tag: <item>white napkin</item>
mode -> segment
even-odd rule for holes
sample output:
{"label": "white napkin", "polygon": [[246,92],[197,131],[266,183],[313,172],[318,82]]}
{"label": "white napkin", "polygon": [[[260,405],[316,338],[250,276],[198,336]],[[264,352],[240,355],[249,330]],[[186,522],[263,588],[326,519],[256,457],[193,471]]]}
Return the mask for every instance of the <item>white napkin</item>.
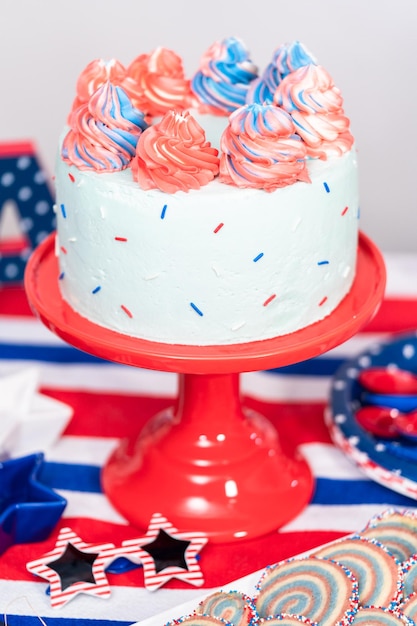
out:
{"label": "white napkin", "polygon": [[38,393],[38,389],[40,373],[37,367],[28,367],[0,377],[0,460],[33,453],[47,451],[60,435],[72,416],[73,410],[68,405]]}

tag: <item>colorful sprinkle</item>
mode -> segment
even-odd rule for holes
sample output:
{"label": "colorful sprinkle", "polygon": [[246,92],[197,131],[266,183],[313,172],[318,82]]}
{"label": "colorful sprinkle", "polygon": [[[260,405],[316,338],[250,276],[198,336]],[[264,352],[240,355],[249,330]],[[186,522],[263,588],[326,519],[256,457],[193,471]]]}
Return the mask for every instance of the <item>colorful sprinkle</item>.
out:
{"label": "colorful sprinkle", "polygon": [[330,191],[329,184],[328,186],[327,182],[324,182],[323,185],[327,193],[331,192]]}
{"label": "colorful sprinkle", "polygon": [[193,310],[200,316],[203,316],[203,312],[192,302],[191,301],[190,305]]}
{"label": "colorful sprinkle", "polygon": [[322,306],[327,300],[328,299],[326,295],[319,303],[319,306]]}
{"label": "colorful sprinkle", "polygon": [[161,219],[164,219],[165,217],[166,212],[167,208],[167,205],[165,204],[162,209],[161,215]]}
{"label": "colorful sprinkle", "polygon": [[70,182],[75,182],[75,177],[70,173],[68,175],[70,180],[72,181]]}
{"label": "colorful sprinkle", "polygon": [[256,262],[261,259],[264,255],[264,253],[259,253],[253,260],[253,262]]}
{"label": "colorful sprinkle", "polygon": [[266,306],[272,301],[276,298],[276,294],[272,294],[271,296],[264,301],[263,305],[264,307]]}
{"label": "colorful sprinkle", "polygon": [[66,254],[67,254],[67,251],[65,247],[63,246],[60,247],[60,248],[63,253]]}
{"label": "colorful sprinkle", "polygon": [[347,205],[343,210],[341,214],[343,216],[346,214],[349,208]]}
{"label": "colorful sprinkle", "polygon": [[131,312],[125,305],[121,305],[120,307],[129,318],[133,318],[133,314]]}
{"label": "colorful sprinkle", "polygon": [[61,204],[60,206],[62,215],[65,220],[67,216],[64,204]]}
{"label": "colorful sprinkle", "polygon": [[219,223],[217,227],[215,228],[213,232],[216,234],[216,233],[220,231],[220,230],[224,225],[224,223]]}
{"label": "colorful sprinkle", "polygon": [[63,272],[59,275],[58,279],[61,280],[64,278],[65,274],[65,272]]}
{"label": "colorful sprinkle", "polygon": [[101,286],[98,286],[94,288],[91,293],[94,294],[95,294],[101,290]]}
{"label": "colorful sprinkle", "polygon": [[128,241],[127,238],[123,237],[119,237],[117,235],[114,239],[117,241],[122,242],[126,242]]}
{"label": "colorful sprinkle", "polygon": [[324,260],[320,261],[316,264],[320,266],[323,265],[329,264],[329,261],[327,260]]}

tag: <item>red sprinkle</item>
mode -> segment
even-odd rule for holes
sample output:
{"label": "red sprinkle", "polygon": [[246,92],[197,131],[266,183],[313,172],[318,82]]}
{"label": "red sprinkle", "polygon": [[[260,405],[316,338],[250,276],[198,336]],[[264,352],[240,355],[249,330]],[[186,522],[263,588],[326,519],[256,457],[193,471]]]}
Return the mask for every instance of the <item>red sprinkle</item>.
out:
{"label": "red sprinkle", "polygon": [[224,225],[224,223],[220,223],[214,230],[213,232],[216,234]]}
{"label": "red sprinkle", "polygon": [[263,306],[267,306],[270,302],[276,298],[276,294],[274,294],[272,295],[264,301]]}
{"label": "red sprinkle", "polygon": [[67,249],[63,246],[60,247],[60,248],[63,253],[66,254],[67,254]]}
{"label": "red sprinkle", "polygon": [[71,181],[71,182],[75,182],[75,178],[70,172],[68,175]]}
{"label": "red sprinkle", "polygon": [[127,314],[129,318],[133,318],[133,314],[131,312],[125,305],[121,305],[121,309]]}
{"label": "red sprinkle", "polygon": [[320,300],[319,306],[322,306],[327,300],[328,299],[326,295],[321,301]]}
{"label": "red sprinkle", "polygon": [[127,242],[127,238],[123,237],[115,237],[114,239],[117,241],[123,242]]}
{"label": "red sprinkle", "polygon": [[342,212],[341,215],[344,216],[348,210],[349,207],[347,205]]}

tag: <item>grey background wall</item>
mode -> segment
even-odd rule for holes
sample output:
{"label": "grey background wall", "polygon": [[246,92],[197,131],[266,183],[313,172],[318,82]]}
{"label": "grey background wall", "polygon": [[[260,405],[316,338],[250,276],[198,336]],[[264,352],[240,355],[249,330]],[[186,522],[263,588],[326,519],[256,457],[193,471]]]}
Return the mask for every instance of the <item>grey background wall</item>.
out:
{"label": "grey background wall", "polygon": [[0,141],[33,138],[47,170],[53,172],[57,141],[73,98],[76,79],[87,63],[96,58],[117,58],[126,65],[139,54],[151,51],[160,45],[175,50],[183,59],[186,72],[189,77],[196,70],[200,56],[215,41],[230,36],[239,36],[249,49],[253,61],[263,70],[279,43],[300,39],[332,75],[343,96],[359,151],[361,200],[361,228],[385,251],[417,252],[417,70],[417,0],[245,0],[155,0],[146,2],[121,0],[0,0],[0,69],[1,89]]}

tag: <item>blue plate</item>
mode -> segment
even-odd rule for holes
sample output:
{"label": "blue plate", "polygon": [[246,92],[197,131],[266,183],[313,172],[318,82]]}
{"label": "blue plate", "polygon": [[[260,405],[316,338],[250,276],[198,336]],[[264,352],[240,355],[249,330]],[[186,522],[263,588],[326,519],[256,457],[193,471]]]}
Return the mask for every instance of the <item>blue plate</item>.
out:
{"label": "blue plate", "polygon": [[355,412],[366,402],[378,403],[383,396],[369,398],[363,388],[358,382],[358,376],[361,371],[371,367],[385,367],[394,365],[417,375],[417,331],[396,336],[389,341],[373,345],[353,359],[347,361],[337,370],[332,382],[329,410],[326,414],[326,421],[335,444],[373,479],[389,488],[417,500],[417,446],[401,438],[389,440],[378,438],[360,426],[355,417]]}

